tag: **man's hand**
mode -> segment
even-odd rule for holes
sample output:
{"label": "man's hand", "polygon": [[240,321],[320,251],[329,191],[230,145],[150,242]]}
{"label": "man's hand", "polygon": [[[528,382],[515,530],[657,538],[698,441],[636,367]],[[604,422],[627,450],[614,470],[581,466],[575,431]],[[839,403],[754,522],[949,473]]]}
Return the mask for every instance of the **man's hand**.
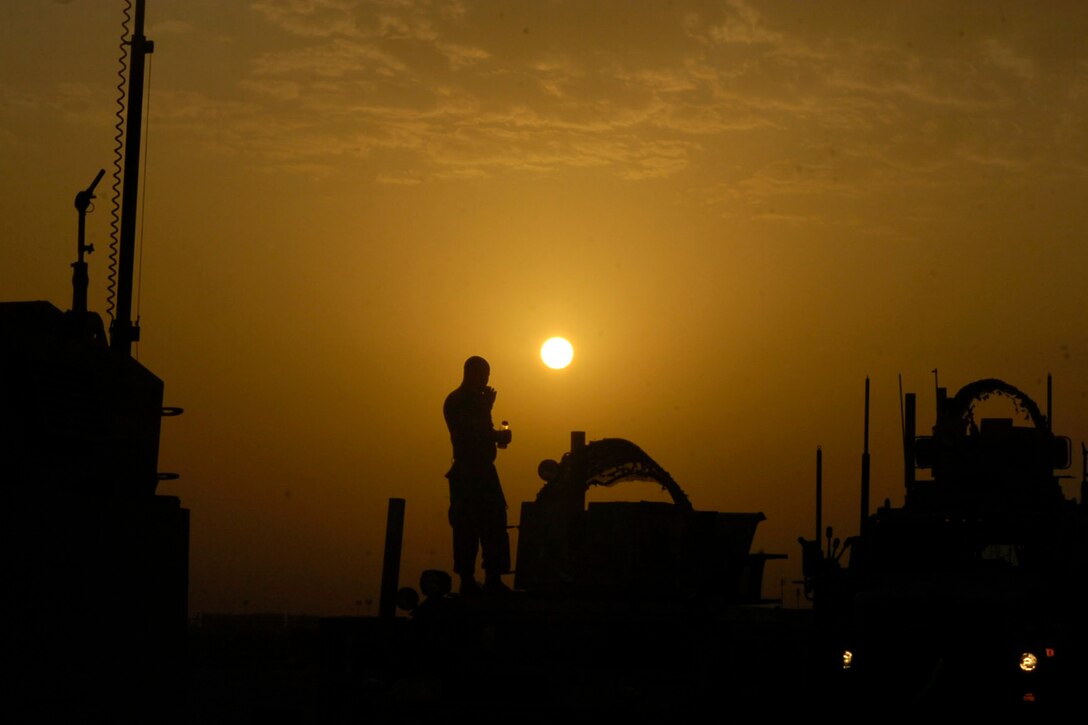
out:
{"label": "man's hand", "polygon": [[489,386],[484,388],[483,395],[489,409],[493,406],[497,395],[497,391]]}
{"label": "man's hand", "polygon": [[512,432],[508,429],[503,429],[501,430],[496,430],[495,435],[496,441],[499,447],[504,448],[512,441]]}

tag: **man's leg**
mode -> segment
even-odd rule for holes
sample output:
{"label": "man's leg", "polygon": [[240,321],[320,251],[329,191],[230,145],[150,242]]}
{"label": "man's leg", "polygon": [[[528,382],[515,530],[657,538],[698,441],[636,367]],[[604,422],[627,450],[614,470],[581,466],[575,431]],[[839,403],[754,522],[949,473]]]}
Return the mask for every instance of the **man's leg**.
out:
{"label": "man's leg", "polygon": [[505,591],[509,590],[502,579],[502,575],[509,572],[510,566],[509,537],[504,528],[501,534],[494,534],[485,539],[484,556],[485,581],[484,586],[485,591]]}
{"label": "man's leg", "polygon": [[482,566],[485,571],[485,589],[496,591],[509,591],[502,580],[502,575],[508,573],[511,567],[509,537],[507,529],[507,518],[506,503],[497,474],[493,469],[480,498],[480,536],[482,552]]}
{"label": "man's leg", "polygon": [[450,477],[450,506],[448,516],[452,531],[454,571],[460,578],[460,594],[471,594],[479,593],[479,586],[475,579],[475,567],[479,546],[479,528],[466,495],[467,482]]}

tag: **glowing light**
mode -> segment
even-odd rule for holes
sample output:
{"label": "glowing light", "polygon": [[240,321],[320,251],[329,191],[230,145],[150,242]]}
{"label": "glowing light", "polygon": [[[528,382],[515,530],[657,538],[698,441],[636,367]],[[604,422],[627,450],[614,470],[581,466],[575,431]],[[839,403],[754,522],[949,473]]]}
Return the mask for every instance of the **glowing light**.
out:
{"label": "glowing light", "polygon": [[1019,666],[1022,671],[1027,672],[1031,672],[1035,670],[1038,665],[1038,660],[1037,656],[1029,652],[1021,654],[1019,661]]}
{"label": "glowing light", "polygon": [[549,368],[556,369],[561,369],[567,367],[571,362],[573,358],[573,348],[570,342],[561,337],[553,337],[548,340],[542,345],[540,353],[543,361]]}
{"label": "glowing light", "polygon": [[844,650],[842,657],[843,665],[843,669],[850,669],[852,665],[853,653],[849,650]]}

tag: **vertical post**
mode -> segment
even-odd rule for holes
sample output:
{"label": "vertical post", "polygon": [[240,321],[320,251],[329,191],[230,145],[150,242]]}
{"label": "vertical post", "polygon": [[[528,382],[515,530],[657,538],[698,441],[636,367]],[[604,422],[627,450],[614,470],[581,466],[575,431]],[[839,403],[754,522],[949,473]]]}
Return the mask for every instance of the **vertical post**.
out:
{"label": "vertical post", "polygon": [[1052,400],[1053,396],[1052,389],[1052,375],[1048,373],[1047,378],[1047,397],[1046,414],[1047,432],[1053,432],[1052,415]]}
{"label": "vertical post", "polygon": [[905,399],[904,438],[903,442],[904,450],[904,483],[906,496],[910,497],[915,481],[915,446],[916,424],[916,397],[914,393],[907,393]]}
{"label": "vertical post", "polygon": [[383,563],[379,609],[379,618],[395,618],[396,597],[399,581],[399,574],[405,507],[405,500],[398,498],[389,498],[385,546]]}
{"label": "vertical post", "polygon": [[864,435],[864,442],[862,459],[861,488],[861,505],[860,512],[861,516],[859,530],[861,534],[865,533],[869,511],[870,481],[869,427],[869,414],[870,380],[866,376],[865,385]]}
{"label": "vertical post", "polygon": [[94,196],[94,190],[105,173],[105,169],[100,169],[98,173],[88,188],[76,194],[74,205],[78,213],[77,246],[77,261],[72,264],[73,270],[73,300],[72,311],[79,324],[83,325],[87,310],[87,296],[89,283],[87,265],[84,258],[85,253],[93,252],[93,246],[85,243],[86,221],[86,215]]}
{"label": "vertical post", "polygon": [[111,328],[110,347],[126,356],[130,356],[132,343],[139,339],[139,328],[131,321],[136,222],[138,203],[139,172],[144,87],[145,56],[153,52],[154,44],[144,36],[144,0],[137,0],[136,5],[134,30],[129,43],[129,75],[127,89],[127,111],[119,250],[116,315]]}
{"label": "vertical post", "polygon": [[940,421],[944,407],[944,393],[939,384],[938,369],[936,367],[932,371],[934,378],[935,399],[936,405],[936,419]]}
{"label": "vertical post", "polygon": [[819,542],[822,534],[822,449],[818,445],[816,453],[816,526],[815,541]]}
{"label": "vertical post", "polygon": [[1080,506],[1082,511],[1088,510],[1088,448],[1082,440],[1081,446],[1082,450],[1082,479],[1080,489]]}

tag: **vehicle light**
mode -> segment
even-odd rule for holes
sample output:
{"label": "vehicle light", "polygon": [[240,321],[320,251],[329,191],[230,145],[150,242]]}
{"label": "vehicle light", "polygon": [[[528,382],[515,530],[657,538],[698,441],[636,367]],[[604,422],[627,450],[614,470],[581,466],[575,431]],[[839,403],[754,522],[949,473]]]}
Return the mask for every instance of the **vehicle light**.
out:
{"label": "vehicle light", "polygon": [[1037,656],[1029,652],[1021,653],[1019,660],[1019,666],[1022,671],[1027,672],[1031,672],[1035,670],[1038,665],[1038,660]]}

